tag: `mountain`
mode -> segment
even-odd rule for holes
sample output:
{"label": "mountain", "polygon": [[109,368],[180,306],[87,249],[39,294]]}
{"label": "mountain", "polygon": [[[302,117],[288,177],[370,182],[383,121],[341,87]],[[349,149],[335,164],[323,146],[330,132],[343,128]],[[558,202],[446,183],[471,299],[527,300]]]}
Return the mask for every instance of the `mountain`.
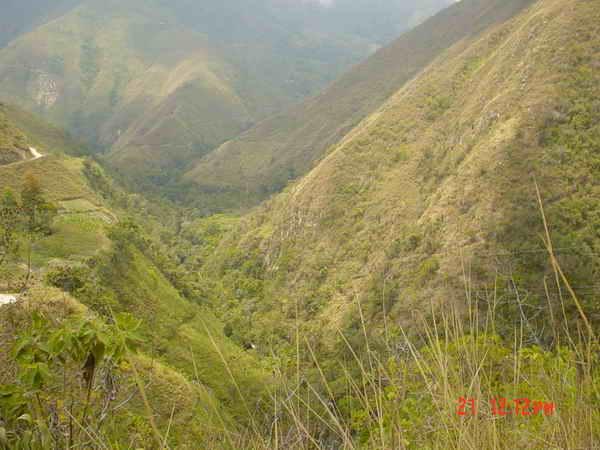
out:
{"label": "mountain", "polygon": [[532,2],[525,0],[512,0],[504,2],[485,0],[469,0],[456,3],[407,33],[344,75],[324,92],[281,114],[265,120],[238,137],[226,143],[197,162],[194,168],[185,175],[186,180],[195,184],[207,193],[219,193],[226,198],[234,198],[233,203],[252,204],[281,189],[288,181],[304,174],[338,141],[363,119],[379,107],[388,97],[407,83],[445,50],[463,39],[475,39],[480,32],[497,23],[501,23]]}
{"label": "mountain", "polygon": [[[337,76],[343,69],[359,61],[386,38],[384,30],[367,37],[364,31],[348,31],[346,26],[360,17],[339,18],[341,3],[332,10],[313,3],[268,0],[211,2],[130,0],[124,2],[90,0],[76,3],[63,14],[18,36],[0,51],[0,97],[65,128],[97,150],[108,149],[111,164],[125,174],[161,185],[169,182],[191,160],[199,157],[263,119],[314,93]],[[437,0],[418,5],[395,7],[394,27],[408,26],[417,10],[427,12],[444,5],[445,1]]]}
{"label": "mountain", "polygon": [[[98,392],[86,395],[90,415],[100,414],[112,405],[103,436],[120,440],[125,436],[136,445],[150,447],[154,442],[151,430],[146,426],[147,407],[152,408],[157,425],[171,427],[171,439],[179,449],[211,445],[204,427],[235,427],[244,422],[245,410],[234,392],[234,385],[243,390],[247,402],[260,402],[269,378],[256,359],[223,336],[223,326],[209,309],[190,294],[186,297],[178,276],[170,271],[168,258],[151,236],[156,224],[148,213],[139,227],[132,220],[137,211],[150,211],[157,206],[125,192],[92,160],[67,155],[77,144],[58,129],[13,106],[3,105],[0,109],[0,210],[1,259],[0,264],[0,292],[18,292],[15,305],[0,303],[0,377],[2,436],[14,443],[12,434],[6,432],[12,412],[26,410],[31,403],[19,396],[20,389],[33,379],[33,389],[47,389],[48,396],[39,399],[37,413],[49,411],[67,401],[65,390],[55,389],[59,385],[69,390],[73,412],[86,402],[83,363],[77,356],[100,332],[93,355],[98,365],[95,374],[100,383],[110,383],[106,399]],[[39,221],[44,210],[55,211],[44,231],[30,228],[24,216],[9,228],[12,204],[22,204],[16,211],[17,218],[27,213],[28,188],[37,191],[41,199],[32,220]],[[134,355],[121,363],[116,361],[115,320],[123,327],[133,323],[137,348]],[[21,365],[10,349],[17,345],[24,351],[33,352],[35,339],[43,339],[44,347],[34,363]],[[9,150],[24,151],[35,145],[39,153],[37,158],[25,155],[17,161],[5,160],[4,153]],[[53,352],[60,352],[78,339],[79,350],[66,351],[56,360],[49,356]],[[68,429],[68,418],[62,409],[56,426]],[[67,333],[66,342],[58,343],[60,333]],[[149,400],[136,390],[145,387]],[[29,448],[40,448],[35,438]],[[10,253],[4,253],[11,238]],[[192,417],[198,425],[188,424]]]}
{"label": "mountain", "polygon": [[[93,155],[66,132],[15,106],[0,107],[0,449],[92,448],[97,449],[143,448],[229,450],[384,449],[594,449],[600,441],[600,364],[599,239],[600,57],[598,0],[462,0],[420,29],[421,39],[403,37],[346,77],[355,88],[344,90],[357,117],[332,100],[331,117],[314,109],[332,142],[313,158],[283,190],[250,211],[206,216],[204,208],[174,204],[139,185],[133,194],[112,176],[104,158]],[[304,11],[304,6],[290,0],[247,3],[249,10],[231,8],[227,14],[251,20],[231,30],[231,38],[287,7]],[[219,201],[258,201],[266,192],[204,186],[219,208],[230,206]],[[414,66],[395,65],[398,79],[382,73],[382,54],[390,61],[407,58]],[[306,11],[340,7],[346,3],[305,0]],[[217,105],[227,107],[226,90],[208,89]],[[306,136],[316,133],[312,117],[304,117]],[[387,92],[373,105],[371,85]],[[140,15],[163,12],[139,2]],[[128,142],[140,133],[127,129],[119,137]],[[256,5],[270,5],[258,16],[247,15]],[[220,12],[232,5],[228,2],[208,5]],[[183,14],[166,1],[159,3],[173,13]],[[154,129],[141,127],[140,134],[151,136]],[[76,11],[88,13],[92,1]],[[110,156],[127,153],[126,145]],[[124,39],[107,32],[105,38]]]}
{"label": "mountain", "polygon": [[[546,288],[559,289],[550,278],[553,270],[542,238],[545,233],[536,191],[537,183],[560,264],[571,281],[591,321],[598,324],[600,313],[593,288],[598,268],[597,213],[596,156],[599,140],[597,36],[593,32],[599,11],[593,2],[545,0],[530,4],[511,18],[506,17],[451,45],[329,150],[310,172],[245,218],[206,265],[206,273],[216,278],[215,301],[244,339],[260,341],[266,330],[277,330],[283,344],[298,317],[309,334],[325,346],[336,340],[337,329],[361,331],[355,303],[360,301],[371,335],[382,333],[385,321],[410,328],[418,311],[464,305],[465,288],[482,302],[492,302],[491,294],[503,300],[497,312],[510,330],[518,314],[510,305],[525,300],[527,312],[546,305]],[[487,2],[487,10],[503,11],[506,1]],[[550,303],[558,305],[561,301],[553,296]],[[461,22],[451,9],[447,14]]]}
{"label": "mountain", "polygon": [[[600,59],[598,35],[600,12],[597,1],[540,0],[515,9],[513,17],[506,16],[452,44],[328,150],[310,171],[245,217],[222,241],[203,264],[200,277],[216,310],[236,340],[253,342],[281,357],[287,372],[289,403],[283,401],[300,433],[316,420],[315,440],[324,448],[388,448],[594,448],[600,437],[600,422],[596,413],[585,413],[577,419],[589,423],[589,430],[578,434],[575,423],[523,410],[517,399],[509,412],[498,412],[498,404],[510,404],[511,398],[548,399],[577,415],[571,404],[595,405],[600,371],[590,352],[597,350],[600,313],[598,294],[600,204],[598,195],[600,132]],[[324,406],[307,420],[298,419],[309,402]],[[489,10],[503,11],[505,0],[487,3]],[[539,415],[530,421],[512,420],[508,415]],[[310,136],[311,122],[297,139]],[[465,402],[474,404],[469,413],[462,411]],[[575,355],[583,357],[580,370]],[[572,431],[556,433],[562,426]]]}

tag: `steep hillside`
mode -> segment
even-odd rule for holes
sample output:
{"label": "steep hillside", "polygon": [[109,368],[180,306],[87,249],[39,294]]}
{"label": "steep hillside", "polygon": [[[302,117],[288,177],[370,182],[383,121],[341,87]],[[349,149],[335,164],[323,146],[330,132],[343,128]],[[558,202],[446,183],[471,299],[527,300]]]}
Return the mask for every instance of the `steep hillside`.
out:
{"label": "steep hillside", "polygon": [[538,0],[502,23],[493,23],[476,36],[456,42],[336,144],[310,172],[241,221],[205,260],[199,279],[234,340],[256,343],[260,353],[277,355],[285,389],[279,410],[284,411],[280,434],[274,441],[290,448],[401,449],[484,449],[595,448],[600,440],[600,416],[597,407],[600,391],[600,304],[598,300],[599,244],[598,150],[600,146],[600,9],[597,1]]}
{"label": "steep hillside", "polygon": [[[174,167],[191,152],[200,152],[243,129],[251,116],[239,95],[227,80],[234,76],[233,68],[213,52],[203,36],[173,24],[166,13],[142,2],[131,1],[107,6],[104,2],[88,2],[56,21],[47,24],[21,37],[0,52],[1,96],[66,127],[74,133],[99,147],[110,147],[114,142],[116,156],[126,168],[121,148],[141,145],[150,134],[157,140],[153,155],[142,154],[131,165],[136,168],[145,160]],[[190,107],[214,109],[208,123],[190,122]],[[177,151],[163,157],[158,150],[167,141]],[[175,108],[175,102],[184,95],[189,101]],[[163,137],[166,128],[171,134]],[[220,128],[212,128],[216,122]]]}
{"label": "steep hillside", "polygon": [[[79,155],[86,152],[85,147],[74,139],[62,129],[51,125],[35,115],[13,105],[0,104],[0,114],[4,117],[3,122],[6,126],[5,130],[13,129],[13,137],[15,134],[14,130],[17,130],[23,138],[23,142],[29,146],[38,147],[44,147],[45,153],[60,154]],[[10,133],[4,133],[4,136],[12,134]]]}
{"label": "steep hillside", "polygon": [[207,192],[225,192],[223,196],[243,204],[252,203],[282,189],[288,181],[306,173],[327,150],[427,65],[444,50],[463,39],[474,40],[482,30],[496,23],[501,23],[529,4],[530,0],[467,0],[455,4],[406,34],[343,76],[322,94],[305,102],[287,112],[262,122],[239,137],[226,143],[200,161],[184,178]]}
{"label": "steep hillside", "polygon": [[[600,443],[600,305],[598,298],[600,203],[598,184],[600,177],[600,11],[597,0],[538,0],[532,3],[464,0],[433,21],[458,13],[449,44],[427,44],[423,59],[415,58],[414,77],[400,70],[398,84],[364,69],[365,83],[347,78],[356,89],[380,82],[390,92],[323,152],[307,173],[247,216],[211,215],[128,193],[94,159],[71,156],[83,153],[65,133],[14,107],[0,106],[0,150],[8,155],[0,169],[0,450],[54,448],[117,449],[304,450],[593,449]],[[153,127],[122,131],[124,146],[113,154],[124,156],[135,135],[168,134],[158,115],[151,117]],[[87,29],[94,30],[89,2],[81,8]],[[187,62],[177,68],[177,80],[189,73]],[[479,7],[475,18],[461,8],[466,4]],[[357,103],[370,96],[367,89],[352,97]],[[130,92],[149,87],[133,84]],[[9,155],[26,152],[19,161]]]}
{"label": "steep hillside", "polygon": [[[542,238],[544,230],[536,193],[537,179],[559,262],[571,280],[591,321],[599,323],[596,278],[599,269],[597,228],[597,150],[600,139],[598,21],[600,10],[596,1],[540,0],[506,22],[492,25],[482,35],[458,41],[331,149],[316,168],[250,216],[223,244],[206,268],[216,281],[215,300],[243,339],[272,339],[271,330],[285,343],[290,340],[297,314],[310,334],[330,343],[335,340],[338,328],[360,334],[360,317],[355,309],[360,301],[371,335],[380,336],[386,326],[413,325],[416,313],[453,305],[463,308],[465,293],[484,308],[492,308],[508,331],[523,314],[540,343],[552,335],[544,310],[550,290],[552,309],[561,307],[553,271]],[[578,323],[577,306],[570,302],[565,313]]]}
{"label": "steep hillside", "polygon": [[[83,171],[84,164],[82,159],[69,156],[81,152],[81,145],[60,129],[48,124],[39,118],[25,111],[11,105],[0,104],[0,148],[6,152],[14,152],[18,159],[0,163],[0,188],[19,192],[26,174],[30,173],[39,179],[43,191],[50,201],[60,204],[64,201],[82,199],[99,204],[103,202],[98,194],[93,191],[86,180]],[[32,154],[31,148],[36,149],[37,155]]]}
{"label": "steep hillside", "polygon": [[[106,224],[114,221],[114,213],[110,212],[101,196],[92,189],[84,174],[84,161],[70,156],[65,153],[78,153],[81,147],[61,130],[28,113],[13,106],[1,105],[0,110],[0,141],[5,142],[2,146],[4,154],[12,154],[13,158],[5,159],[0,165],[0,188],[3,194],[6,189],[18,194],[22,189],[27,176],[34,177],[39,184],[43,195],[58,208],[58,215],[54,220],[54,232],[50,235],[33,243],[33,263],[45,264],[50,259],[66,257],[79,259],[92,255],[107,245],[108,240],[102,230]],[[31,148],[38,152],[37,157],[31,153]]]}
{"label": "steep hillside", "polygon": [[0,163],[2,165],[16,162],[22,160],[28,152],[27,143],[25,137],[15,125],[10,121],[6,115],[3,106],[0,112]]}
{"label": "steep hillside", "polygon": [[[216,4],[209,2],[144,0],[110,1],[89,0],[73,5],[66,13],[19,36],[0,51],[0,97],[41,115],[48,120],[65,128],[97,150],[110,150],[109,159],[113,166],[126,174],[156,185],[166,184],[191,160],[199,158],[228,139],[233,138],[257,122],[316,92],[339,74],[342,69],[358,61],[379,44],[378,36],[364,37],[339,27],[329,29],[327,20],[321,19],[323,7],[316,4],[263,0],[250,3],[230,0]],[[406,27],[415,11],[431,11],[445,4],[445,0],[434,0],[422,6],[411,2],[411,8],[397,7],[393,16]]]}
{"label": "steep hillside", "polygon": [[[58,448],[67,446],[66,440],[87,440],[69,426],[69,414],[75,414],[85,422],[87,413],[103,428],[94,439],[117,445],[134,442],[136,446],[151,448],[155,443],[152,426],[167,430],[164,439],[176,448],[208,447],[226,437],[213,429],[244,430],[248,423],[247,408],[261,409],[269,379],[256,358],[225,338],[221,324],[170,268],[170,261],[160,243],[152,239],[152,218],[144,216],[152,209],[143,199],[123,192],[96,163],[63,154],[63,150],[74,144],[63,134],[36,118],[13,107],[3,106],[0,112],[0,140],[5,148],[25,149],[34,142],[43,156],[0,165],[0,298],[0,417],[2,436],[0,447],[16,448],[30,441],[30,448],[46,448],[51,438]],[[90,360],[87,347],[99,365],[86,399],[86,368]],[[136,352],[122,354],[118,335],[128,332],[136,343]],[[38,433],[46,413],[53,438]],[[22,425],[17,418],[25,413],[37,417],[35,424]],[[43,392],[33,410],[27,398],[34,392]],[[18,297],[17,303],[4,305],[5,293]],[[133,215],[143,226],[123,217]],[[53,423],[52,410],[59,414]],[[27,438],[28,430],[37,430]]]}

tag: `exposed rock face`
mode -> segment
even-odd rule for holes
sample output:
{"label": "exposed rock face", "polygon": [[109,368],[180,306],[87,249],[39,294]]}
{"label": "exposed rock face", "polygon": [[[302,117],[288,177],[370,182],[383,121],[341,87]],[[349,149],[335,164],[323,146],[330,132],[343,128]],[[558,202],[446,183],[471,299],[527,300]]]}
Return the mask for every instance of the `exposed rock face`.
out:
{"label": "exposed rock face", "polygon": [[41,72],[37,79],[37,85],[34,99],[38,105],[46,109],[51,108],[55,104],[59,97],[58,87],[56,82],[48,73]]}

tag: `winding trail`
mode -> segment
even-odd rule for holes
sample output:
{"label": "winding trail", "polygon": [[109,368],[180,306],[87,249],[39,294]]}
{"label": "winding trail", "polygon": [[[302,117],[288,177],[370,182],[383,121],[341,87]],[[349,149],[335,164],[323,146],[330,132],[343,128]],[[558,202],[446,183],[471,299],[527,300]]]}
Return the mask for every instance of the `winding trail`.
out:
{"label": "winding trail", "polygon": [[0,165],[0,168],[6,167],[10,167],[14,166],[28,163],[32,161],[46,157],[47,155],[40,153],[37,149],[33,147],[29,147],[28,149],[31,155],[31,158],[11,163],[10,164]]}
{"label": "winding trail", "polygon": [[[28,161],[39,159],[45,156],[39,152],[33,147],[29,147],[29,151],[31,152],[32,158],[31,160]],[[24,162],[26,162],[25,160]]]}

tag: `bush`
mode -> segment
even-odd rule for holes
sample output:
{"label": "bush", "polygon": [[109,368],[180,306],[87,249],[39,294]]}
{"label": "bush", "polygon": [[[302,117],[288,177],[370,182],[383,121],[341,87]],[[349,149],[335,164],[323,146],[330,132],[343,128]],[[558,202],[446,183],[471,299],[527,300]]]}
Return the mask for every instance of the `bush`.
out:
{"label": "bush", "polygon": [[46,282],[51,285],[67,292],[72,293],[84,287],[85,284],[90,275],[90,271],[87,267],[80,265],[62,265],[48,271],[46,275]]}

